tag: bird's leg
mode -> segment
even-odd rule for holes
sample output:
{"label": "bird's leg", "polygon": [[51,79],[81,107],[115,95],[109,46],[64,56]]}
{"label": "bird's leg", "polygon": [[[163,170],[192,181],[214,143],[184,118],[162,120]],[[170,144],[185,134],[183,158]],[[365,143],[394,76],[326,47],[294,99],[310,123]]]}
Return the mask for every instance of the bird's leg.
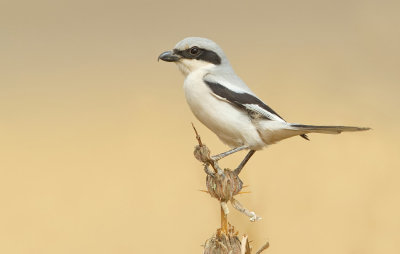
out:
{"label": "bird's leg", "polygon": [[248,146],[243,146],[235,148],[223,153],[213,156],[211,156],[211,159],[215,161],[217,161],[227,156],[242,150],[248,149]]}
{"label": "bird's leg", "polygon": [[246,164],[252,156],[256,151],[257,150],[250,150],[243,160],[239,165],[234,171],[236,175],[239,175],[241,171]]}

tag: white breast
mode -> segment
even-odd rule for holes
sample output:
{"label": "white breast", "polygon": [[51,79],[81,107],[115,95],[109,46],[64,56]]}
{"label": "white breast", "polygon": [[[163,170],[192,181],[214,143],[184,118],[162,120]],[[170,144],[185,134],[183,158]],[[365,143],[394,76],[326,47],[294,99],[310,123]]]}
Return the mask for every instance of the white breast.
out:
{"label": "white breast", "polygon": [[203,78],[206,73],[207,69],[203,68],[190,73],[185,79],[184,86],[185,95],[188,103],[193,113],[197,118],[201,122],[218,136],[223,142],[231,147],[238,147],[243,145],[247,145],[254,149],[261,149],[265,144],[260,137],[256,129],[247,113],[233,106],[233,105],[226,101],[213,95],[211,91],[203,81]]}

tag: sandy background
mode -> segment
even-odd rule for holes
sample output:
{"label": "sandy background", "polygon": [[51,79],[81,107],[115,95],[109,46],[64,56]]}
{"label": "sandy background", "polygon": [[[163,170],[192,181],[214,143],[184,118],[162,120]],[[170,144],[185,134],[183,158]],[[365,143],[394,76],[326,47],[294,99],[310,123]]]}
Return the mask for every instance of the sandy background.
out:
{"label": "sandy background", "polygon": [[[204,140],[216,153],[227,149],[219,140],[193,117],[186,104],[182,89],[183,77],[174,65],[156,61],[158,55],[186,36],[203,36],[213,39],[223,47],[237,73],[265,102],[289,121],[313,124],[338,124],[370,126],[374,131],[335,136],[310,134],[311,143],[296,137],[256,153],[241,175],[252,193],[237,197],[241,202],[265,218],[254,224],[232,209],[231,221],[243,233],[248,233],[256,249],[268,239],[272,245],[266,253],[386,253],[400,253],[400,138],[399,97],[400,67],[400,5],[398,1],[268,1],[234,3],[227,1],[70,1],[1,1],[0,9],[0,254],[19,253],[202,253],[201,245],[219,225],[219,208],[217,202],[198,190],[205,188],[201,165],[191,156],[195,141],[190,122],[195,122]],[[223,166],[233,167],[242,159],[243,153],[223,161]]]}

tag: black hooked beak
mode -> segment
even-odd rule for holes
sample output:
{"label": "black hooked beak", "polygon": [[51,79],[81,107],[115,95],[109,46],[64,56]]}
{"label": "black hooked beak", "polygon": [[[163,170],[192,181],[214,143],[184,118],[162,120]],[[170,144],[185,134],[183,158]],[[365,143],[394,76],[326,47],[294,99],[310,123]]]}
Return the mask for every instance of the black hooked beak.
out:
{"label": "black hooked beak", "polygon": [[166,51],[159,55],[158,60],[159,61],[160,59],[167,62],[174,62],[178,61],[181,57],[178,55],[177,55],[172,51]]}

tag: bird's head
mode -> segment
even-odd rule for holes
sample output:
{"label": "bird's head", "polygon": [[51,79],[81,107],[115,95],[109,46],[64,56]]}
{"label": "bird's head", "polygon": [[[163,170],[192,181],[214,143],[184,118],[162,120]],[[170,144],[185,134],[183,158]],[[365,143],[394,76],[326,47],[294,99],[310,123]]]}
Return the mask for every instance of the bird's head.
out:
{"label": "bird's head", "polygon": [[188,37],[177,43],[173,50],[167,51],[162,53],[158,58],[164,61],[169,62],[175,62],[178,66],[182,73],[186,76],[191,73],[202,68],[207,68],[220,67],[225,65],[229,65],[224,53],[220,47],[214,42],[210,40],[205,38],[195,37]]}

